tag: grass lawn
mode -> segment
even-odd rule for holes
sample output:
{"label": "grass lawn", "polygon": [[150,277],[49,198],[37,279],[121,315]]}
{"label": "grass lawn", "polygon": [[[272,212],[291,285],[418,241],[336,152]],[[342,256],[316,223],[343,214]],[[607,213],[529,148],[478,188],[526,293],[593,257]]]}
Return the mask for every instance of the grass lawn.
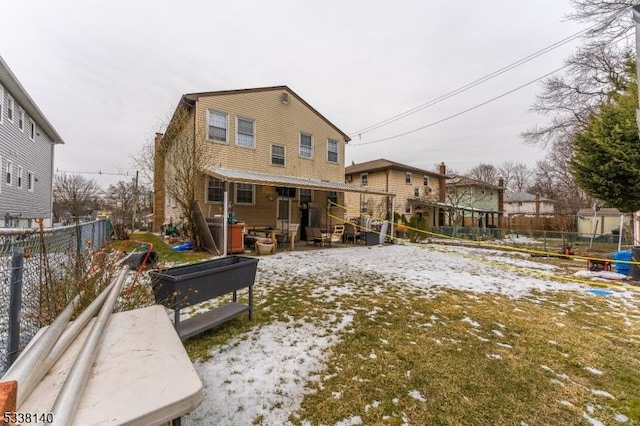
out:
{"label": "grass lawn", "polygon": [[[286,266],[280,270],[272,259],[259,263],[256,318],[252,324],[243,317],[187,341],[185,347],[206,377],[207,365],[225,360],[231,373],[208,385],[218,387],[202,406],[204,420],[229,405],[248,411],[234,387],[252,386],[256,378],[245,379],[241,372],[251,368],[246,350],[233,350],[247,344],[257,351],[264,342],[258,342],[260,330],[283,323],[288,333],[302,340],[309,327],[317,330],[316,339],[336,339],[326,348],[310,346],[308,353],[322,348],[324,367],[297,378],[280,377],[274,381],[272,397],[256,398],[257,408],[245,419],[254,424],[274,424],[284,419],[293,424],[385,424],[441,425],[464,424],[493,425],[606,424],[637,424],[640,418],[640,304],[637,297],[604,297],[576,291],[532,291],[516,297],[507,293],[461,291],[441,284],[422,289],[380,264],[380,271],[316,266],[304,268],[294,254],[279,255]],[[276,413],[290,397],[290,385],[298,379],[305,384],[299,404],[277,420]],[[452,270],[463,280],[476,279],[466,271]],[[506,287],[528,277],[513,273]],[[295,341],[280,348],[286,361],[287,346],[293,355]],[[306,358],[291,355],[290,363],[305,364]],[[202,424],[197,415],[186,419],[186,424]],[[333,261],[316,252],[316,262]],[[262,383],[259,393],[267,393],[270,385]],[[217,424],[227,424],[219,417]]]}
{"label": "grass lawn", "polygon": [[[136,240],[153,244],[154,249],[158,255],[159,262],[174,264],[187,263],[194,262],[211,258],[213,255],[205,251],[199,252],[195,252],[191,250],[187,251],[172,251],[170,245],[166,244],[160,236],[149,232],[135,232],[130,235],[130,240]],[[116,249],[120,251],[127,241],[115,241],[110,244]],[[137,244],[131,242],[128,247],[128,251],[132,251],[136,248]]]}

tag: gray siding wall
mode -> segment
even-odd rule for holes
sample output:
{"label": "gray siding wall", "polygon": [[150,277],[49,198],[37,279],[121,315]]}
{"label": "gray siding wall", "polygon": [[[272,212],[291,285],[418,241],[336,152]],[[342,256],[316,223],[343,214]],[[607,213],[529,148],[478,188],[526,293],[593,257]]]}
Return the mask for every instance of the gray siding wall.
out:
{"label": "gray siding wall", "polygon": [[[23,131],[19,127],[19,115],[23,108],[14,100],[13,122],[8,119],[9,96],[13,97],[4,87],[0,86],[2,94],[2,117],[0,125],[0,227],[4,226],[4,218],[7,213],[12,216],[21,216],[26,219],[39,218],[51,218],[52,194],[52,172],[54,145],[49,137],[34,123],[35,129],[34,140],[30,140],[30,127],[33,120],[23,110]],[[34,186],[33,191],[28,191],[28,172],[32,172],[34,177]],[[12,164],[11,184],[7,184],[6,170],[9,160]],[[22,167],[22,187],[18,187],[18,168]]]}

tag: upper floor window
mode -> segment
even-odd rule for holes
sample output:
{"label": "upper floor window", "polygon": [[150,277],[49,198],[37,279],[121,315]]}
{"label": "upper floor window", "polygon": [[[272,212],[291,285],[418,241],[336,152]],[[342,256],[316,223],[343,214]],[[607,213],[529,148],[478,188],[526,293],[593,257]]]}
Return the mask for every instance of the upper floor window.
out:
{"label": "upper floor window", "polygon": [[236,183],[235,186],[235,204],[245,204],[254,205],[254,185],[250,184]]}
{"label": "upper floor window", "polygon": [[313,191],[311,189],[307,189],[301,188],[299,192],[299,196],[300,198],[299,200],[301,205],[304,204],[308,205],[312,200],[312,195]]}
{"label": "upper floor window", "polygon": [[0,86],[0,125],[3,121],[4,111],[4,90],[2,86]]}
{"label": "upper floor window", "polygon": [[21,131],[24,131],[24,111],[21,109],[20,108],[17,112],[18,126]]}
{"label": "upper floor window", "polygon": [[212,110],[208,110],[208,140],[212,140],[227,143],[228,141],[228,114]]}
{"label": "upper floor window", "polygon": [[405,181],[407,185],[411,185],[412,183],[412,173],[410,172],[406,172],[405,177]]}
{"label": "upper floor window", "polygon": [[362,173],[360,176],[361,182],[361,186],[367,186],[368,184],[368,173]]}
{"label": "upper floor window", "polygon": [[271,145],[271,165],[285,166],[285,147],[281,145],[278,145],[275,144]]}
{"label": "upper floor window", "polygon": [[255,121],[238,117],[237,118],[237,129],[236,144],[243,147],[248,148],[255,149]]}
{"label": "upper floor window", "polygon": [[334,163],[338,163],[339,158],[338,151],[338,141],[336,140],[328,139],[327,144],[327,161],[330,162]]}
{"label": "upper floor window", "polygon": [[427,175],[423,176],[423,185],[425,186],[429,186],[429,176],[425,176]]}
{"label": "upper floor window", "polygon": [[224,192],[224,186],[223,182],[219,179],[209,176],[207,178],[206,198],[206,202],[223,202]]}
{"label": "upper floor window", "polygon": [[310,134],[300,133],[299,156],[305,158],[313,158],[313,136]]}
{"label": "upper floor window", "polygon": [[34,189],[34,176],[33,172],[29,171],[27,173],[27,188],[29,191],[33,191]]}
{"label": "upper floor window", "polygon": [[405,213],[408,214],[412,214],[412,207],[408,202],[405,206]]}
{"label": "upper floor window", "polygon": [[414,195],[415,197],[419,197],[420,195],[420,189],[419,187],[415,187],[414,190]]}
{"label": "upper floor window", "polygon": [[12,183],[12,173],[13,165],[12,161],[7,160],[6,167],[6,175],[5,173],[6,179],[6,183],[7,185],[11,185]]}
{"label": "upper floor window", "polygon": [[22,166],[18,166],[17,173],[17,184],[18,188],[22,188],[23,184],[22,182],[23,168]]}
{"label": "upper floor window", "polygon": [[9,96],[8,95],[7,112],[7,117],[9,121],[13,122],[14,112],[14,107],[15,109],[13,97]]}
{"label": "upper floor window", "polygon": [[35,124],[32,118],[30,121],[29,137],[31,140],[35,140]]}

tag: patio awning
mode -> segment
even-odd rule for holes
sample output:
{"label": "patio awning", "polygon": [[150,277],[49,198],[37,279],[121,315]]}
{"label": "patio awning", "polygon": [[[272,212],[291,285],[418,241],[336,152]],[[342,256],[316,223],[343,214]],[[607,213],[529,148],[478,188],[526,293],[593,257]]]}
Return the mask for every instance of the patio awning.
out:
{"label": "patio awning", "polygon": [[384,191],[366,187],[353,185],[334,181],[279,175],[249,171],[228,169],[213,166],[209,166],[204,169],[204,173],[208,175],[224,181],[271,186],[280,186],[301,188],[306,189],[330,191],[363,193],[375,195],[394,196],[395,194]]}

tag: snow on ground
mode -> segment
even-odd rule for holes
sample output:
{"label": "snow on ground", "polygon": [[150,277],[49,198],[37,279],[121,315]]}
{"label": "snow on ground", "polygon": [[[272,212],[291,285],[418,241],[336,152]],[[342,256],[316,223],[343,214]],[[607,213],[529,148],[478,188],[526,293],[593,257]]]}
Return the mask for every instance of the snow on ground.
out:
{"label": "snow on ground", "polygon": [[[509,254],[501,251],[464,247],[391,245],[280,253],[260,258],[257,281],[261,284],[257,294],[267,294],[273,287],[300,277],[331,284],[330,288],[319,286],[316,292],[327,300],[354,291],[356,285],[347,278],[361,272],[377,274],[385,279],[375,284],[373,291],[381,291],[383,286],[406,286],[428,290],[440,287],[478,293],[494,293],[515,298],[522,297],[533,291],[578,291],[585,293],[587,286],[540,276],[540,272],[553,272],[554,267],[530,261],[520,253]],[[183,419],[185,425],[235,424],[250,424],[258,418],[265,424],[287,424],[289,415],[299,408],[306,392],[305,383],[320,379],[316,373],[323,370],[332,348],[338,341],[341,332],[352,319],[348,311],[337,310],[338,322],[279,322],[264,326],[238,336],[225,344],[212,349],[210,361],[196,363],[196,369],[203,380],[205,399],[198,409]],[[634,292],[612,289],[611,303],[625,303],[624,299],[635,297]],[[360,417],[344,419],[343,424],[360,424]],[[487,352],[487,358],[499,361],[503,356]],[[497,267],[495,263],[519,268],[515,270]],[[602,390],[593,390],[594,394],[607,397]],[[585,413],[585,419],[593,424],[597,422]],[[538,275],[526,273],[534,269]],[[492,330],[496,335],[503,334],[498,330]],[[419,400],[422,395],[410,395]]]}

